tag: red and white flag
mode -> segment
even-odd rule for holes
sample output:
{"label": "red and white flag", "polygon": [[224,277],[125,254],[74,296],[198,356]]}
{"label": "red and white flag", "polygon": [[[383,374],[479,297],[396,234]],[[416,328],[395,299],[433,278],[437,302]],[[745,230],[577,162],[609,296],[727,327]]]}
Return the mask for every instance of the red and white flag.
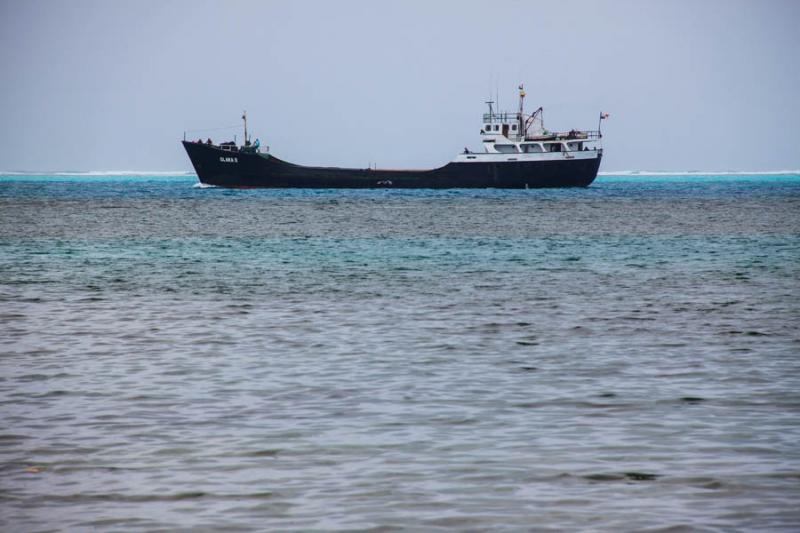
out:
{"label": "red and white flag", "polygon": [[603,112],[601,112],[600,116],[600,120],[609,118],[609,113]]}

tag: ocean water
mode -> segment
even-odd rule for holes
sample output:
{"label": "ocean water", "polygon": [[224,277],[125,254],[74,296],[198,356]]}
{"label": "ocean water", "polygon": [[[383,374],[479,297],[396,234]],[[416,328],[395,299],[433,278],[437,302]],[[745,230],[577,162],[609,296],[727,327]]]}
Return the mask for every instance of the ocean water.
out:
{"label": "ocean water", "polygon": [[192,175],[0,175],[0,530],[7,531],[725,531],[798,531],[800,522],[800,175],[608,175],[586,190],[339,191],[236,191],[197,187]]}

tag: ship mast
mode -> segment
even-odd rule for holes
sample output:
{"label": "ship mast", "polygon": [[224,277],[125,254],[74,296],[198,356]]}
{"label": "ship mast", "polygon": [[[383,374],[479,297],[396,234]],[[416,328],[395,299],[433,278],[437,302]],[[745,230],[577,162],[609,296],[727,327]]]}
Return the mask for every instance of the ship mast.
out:
{"label": "ship mast", "polygon": [[524,99],[526,95],[523,86],[523,84],[519,84],[519,100],[518,123],[518,128],[519,134],[524,136],[524,117],[523,119]]}
{"label": "ship mast", "polygon": [[242,120],[243,118],[244,124],[244,139],[245,145],[246,145],[248,141],[247,126],[247,122],[246,111],[243,111]]}

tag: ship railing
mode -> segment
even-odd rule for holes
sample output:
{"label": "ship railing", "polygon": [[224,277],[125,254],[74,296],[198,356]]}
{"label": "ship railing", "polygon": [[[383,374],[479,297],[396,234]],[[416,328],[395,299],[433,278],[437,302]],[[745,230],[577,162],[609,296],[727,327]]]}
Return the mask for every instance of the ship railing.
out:
{"label": "ship railing", "polygon": [[538,135],[526,135],[524,139],[526,141],[596,141],[602,139],[601,131],[593,130],[571,130],[567,132],[549,132]]}
{"label": "ship railing", "polygon": [[497,112],[495,113],[483,113],[483,122],[487,123],[500,122],[504,122],[519,121],[519,112]]}
{"label": "ship railing", "polygon": [[201,139],[194,141],[189,141],[198,144],[205,145],[225,151],[245,153],[261,153],[263,148],[265,152],[269,152],[269,147],[267,146],[253,144],[245,146],[239,146],[233,141],[228,141],[217,144],[209,141],[204,141]]}

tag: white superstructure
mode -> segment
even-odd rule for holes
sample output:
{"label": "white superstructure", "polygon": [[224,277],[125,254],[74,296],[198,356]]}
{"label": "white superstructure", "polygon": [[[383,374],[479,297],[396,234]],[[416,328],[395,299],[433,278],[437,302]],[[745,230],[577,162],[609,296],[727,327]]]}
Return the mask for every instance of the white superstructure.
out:
{"label": "white superstructure", "polygon": [[519,85],[519,108],[517,112],[501,112],[493,110],[494,101],[487,101],[489,112],[484,114],[481,130],[481,139],[485,153],[474,153],[466,150],[452,161],[463,162],[541,161],[571,159],[593,159],[602,154],[601,135],[600,131],[588,131],[572,130],[568,132],[551,132],[544,128],[542,106],[531,114],[524,113],[524,99],[526,95],[522,85]]}

